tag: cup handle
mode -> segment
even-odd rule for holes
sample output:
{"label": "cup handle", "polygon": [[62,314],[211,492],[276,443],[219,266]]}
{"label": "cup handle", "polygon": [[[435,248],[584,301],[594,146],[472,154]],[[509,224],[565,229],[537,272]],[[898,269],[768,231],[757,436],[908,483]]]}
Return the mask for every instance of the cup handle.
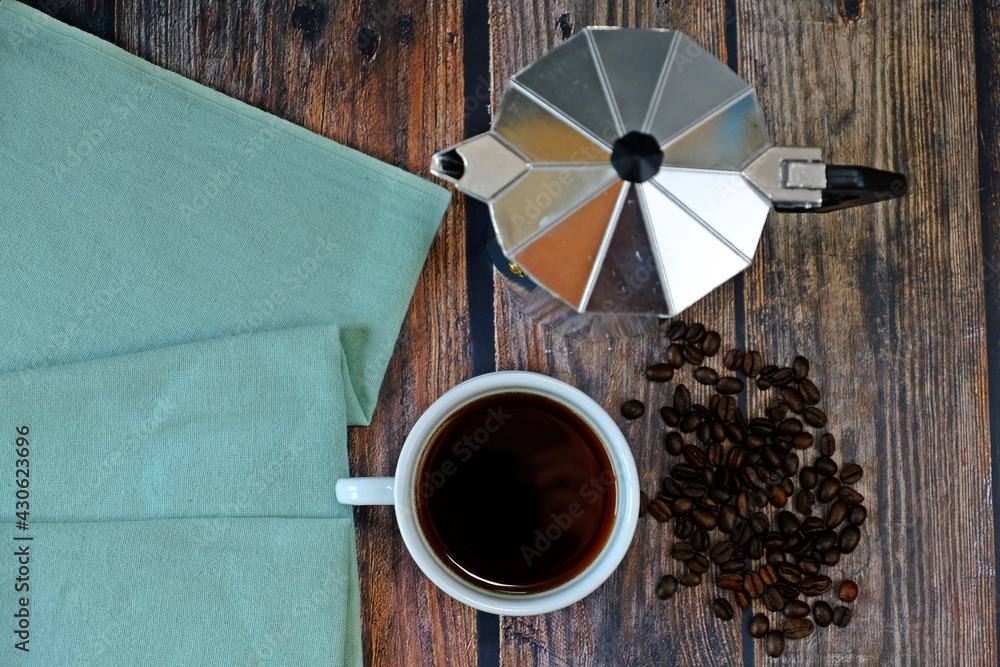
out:
{"label": "cup handle", "polygon": [[336,495],[339,503],[349,505],[394,505],[394,491],[395,477],[360,477],[340,479],[336,482]]}

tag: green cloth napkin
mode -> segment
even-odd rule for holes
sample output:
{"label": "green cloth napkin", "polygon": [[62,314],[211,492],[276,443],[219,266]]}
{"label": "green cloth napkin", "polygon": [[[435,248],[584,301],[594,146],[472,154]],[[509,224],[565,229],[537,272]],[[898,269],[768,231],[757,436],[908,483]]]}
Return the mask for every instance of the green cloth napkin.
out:
{"label": "green cloth napkin", "polygon": [[[335,502],[333,481],[347,473],[346,425],[368,423],[414,285],[450,196],[441,188],[177,76],[11,0],[0,0],[0,338],[0,440],[9,448],[1,498],[0,605],[0,665],[353,665],[361,663],[356,552],[350,511]],[[30,543],[30,653],[15,649],[18,604],[16,548]],[[16,528],[16,427],[29,426],[30,506],[27,531]]]}

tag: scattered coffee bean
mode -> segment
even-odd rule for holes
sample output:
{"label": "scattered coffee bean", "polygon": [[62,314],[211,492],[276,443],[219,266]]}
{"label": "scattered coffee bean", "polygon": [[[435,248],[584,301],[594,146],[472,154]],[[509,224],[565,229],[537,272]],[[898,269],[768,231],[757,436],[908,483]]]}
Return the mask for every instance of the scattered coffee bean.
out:
{"label": "scattered coffee bean", "polygon": [[779,657],[783,654],[785,646],[785,636],[781,631],[775,630],[771,630],[766,634],[764,642],[765,651],[769,657]]}
{"label": "scattered coffee bean", "polygon": [[760,391],[766,391],[771,388],[772,384],[770,380],[766,379],[767,378],[758,377],[756,381],[756,385]]}
{"label": "scattered coffee bean", "polygon": [[854,580],[846,579],[840,583],[838,590],[838,596],[840,600],[849,603],[854,602],[859,593],[859,586]]}
{"label": "scattered coffee bean", "polygon": [[817,560],[810,558],[800,558],[797,564],[803,575],[810,576],[818,575],[821,568],[820,564]]}
{"label": "scattered coffee bean", "polygon": [[770,565],[765,565],[760,568],[758,572],[762,582],[766,586],[774,585],[778,580],[776,567]]}
{"label": "scattered coffee bean", "polygon": [[719,374],[713,369],[707,366],[701,366],[694,371],[693,376],[695,380],[704,385],[713,386],[719,379]]}
{"label": "scattered coffee bean", "polygon": [[[783,625],[783,632],[786,638],[795,640],[807,637],[813,633],[814,629],[814,624],[809,619],[803,618],[793,618],[786,621]],[[802,603],[805,607],[808,613],[808,605]]]}
{"label": "scattered coffee bean", "polygon": [[795,435],[792,439],[792,445],[797,449],[808,449],[813,446],[814,437],[811,433],[803,432]]}
{"label": "scattered coffee bean", "polygon": [[792,366],[795,375],[794,379],[799,382],[801,382],[806,379],[809,373],[810,365],[808,360],[802,356],[797,356],[793,359]]}
{"label": "scattered coffee bean", "polygon": [[750,619],[748,629],[750,635],[755,638],[762,638],[767,634],[770,628],[770,623],[768,617],[761,613],[756,614]]}
{"label": "scattered coffee bean", "polygon": [[810,597],[819,596],[829,590],[832,585],[832,580],[826,575],[805,576],[800,583],[802,593]]}
{"label": "scattered coffee bean", "polygon": [[653,518],[662,523],[671,519],[672,514],[667,503],[660,499],[656,499],[649,502],[648,511]]}
{"label": "scattered coffee bean", "polygon": [[743,587],[751,598],[755,599],[763,595],[765,588],[760,576],[755,572],[747,572],[743,578]]}
{"label": "scattered coffee bean", "polygon": [[734,591],[734,596],[742,612],[743,611],[749,608],[752,602],[746,592],[741,589],[738,590]]}
{"label": "scattered coffee bean", "polygon": [[815,468],[809,466],[801,468],[799,475],[800,484],[803,489],[810,490],[816,486],[818,480],[818,476]]}
{"label": "scattered coffee bean", "polygon": [[808,424],[814,427],[819,428],[825,427],[827,423],[827,416],[825,412],[815,406],[811,406],[806,409],[803,414],[803,420]]}
{"label": "scattered coffee bean", "polygon": [[828,627],[833,621],[833,609],[830,604],[821,600],[814,603],[813,608],[813,618],[817,626],[822,627]]}
{"label": "scattered coffee bean", "polygon": [[788,405],[786,401],[782,399],[776,399],[770,402],[765,411],[766,416],[773,421],[778,421],[782,420],[786,417],[788,410]]}
{"label": "scattered coffee bean", "polygon": [[833,624],[838,627],[845,627],[850,624],[853,616],[852,611],[848,608],[844,606],[838,606],[833,613]]}
{"label": "scattered coffee bean", "polygon": [[865,521],[867,517],[867,509],[862,505],[858,505],[851,508],[848,518],[848,520],[851,525],[858,526],[862,525]]}
{"label": "scattered coffee bean", "polygon": [[692,512],[692,520],[701,528],[705,530],[714,530],[717,525],[718,519],[716,514],[708,510],[702,509],[697,509]]}
{"label": "scattered coffee bean", "polygon": [[715,384],[715,389],[720,393],[726,395],[736,394],[742,391],[744,387],[743,381],[734,376],[727,376],[719,379]]}
{"label": "scattered coffee bean", "polygon": [[660,416],[667,426],[674,428],[678,426],[681,418],[681,416],[673,406],[665,406],[660,409]]}
{"label": "scattered coffee bean", "polygon": [[786,602],[778,589],[774,587],[770,587],[764,592],[763,600],[765,608],[774,612],[780,612],[783,608]]}
{"label": "scattered coffee bean", "polygon": [[724,354],[723,364],[726,369],[733,371],[742,369],[744,356],[743,352],[734,348],[729,350]]}
{"label": "scattered coffee bean", "polygon": [[815,502],[815,495],[810,491],[803,489],[798,492],[795,499],[795,504],[796,508],[801,514],[808,515],[812,513]]}
{"label": "scattered coffee bean", "polygon": [[682,455],[681,454],[685,445],[683,436],[675,431],[674,431],[667,434],[665,441],[665,448],[668,453],[674,456]]}
{"label": "scattered coffee bean", "polygon": [[715,598],[712,603],[712,609],[715,616],[722,620],[727,621],[734,619],[734,610],[731,604],[723,598]]}
{"label": "scattered coffee bean", "polygon": [[655,382],[668,382],[672,380],[674,375],[675,370],[672,365],[665,363],[660,363],[647,366],[644,376],[649,380]]}
{"label": "scattered coffee bean", "polygon": [[691,544],[684,542],[676,542],[671,549],[671,555],[675,560],[684,561],[690,559],[695,555],[695,551]]}
{"label": "scattered coffee bean", "polygon": [[817,499],[821,502],[830,502],[836,497],[841,488],[841,483],[836,477],[827,477],[819,486],[816,493]]}
{"label": "scattered coffee bean", "polygon": [[849,505],[861,505],[864,501],[864,496],[850,487],[842,486],[838,493],[839,498]]}
{"label": "scattered coffee bean", "polygon": [[798,619],[807,617],[811,610],[809,604],[800,600],[793,600],[786,602],[783,611],[784,615],[788,618],[793,619]]}
{"label": "scattered coffee bean", "polygon": [[838,546],[840,551],[845,554],[850,554],[856,549],[860,541],[860,530],[857,526],[852,524],[843,528],[838,539]]}
{"label": "scattered coffee bean", "polygon": [[843,483],[848,484],[854,484],[861,480],[863,476],[863,468],[857,464],[849,464],[840,470],[840,478]]}
{"label": "scattered coffee bean", "polygon": [[779,580],[792,585],[797,585],[801,580],[802,574],[799,568],[795,564],[784,562],[777,565],[776,568]]}
{"label": "scattered coffee bean", "polygon": [[840,526],[846,518],[849,510],[848,504],[841,499],[837,499],[829,508],[827,514],[826,524],[829,529],[834,529]]}
{"label": "scattered coffee bean", "polygon": [[747,377],[757,377],[762,369],[764,364],[760,353],[756,351],[750,351],[745,354],[742,366],[742,370]]}
{"label": "scattered coffee bean", "polygon": [[803,413],[805,409],[805,404],[804,399],[799,391],[793,387],[786,386],[781,389],[781,395],[789,407],[789,409],[797,414]]}
{"label": "scattered coffee bean", "polygon": [[696,343],[702,340],[706,334],[706,327],[700,323],[695,323],[688,326],[684,337],[687,341]]}
{"label": "scattered coffee bean", "polygon": [[773,385],[782,387],[788,385],[794,378],[795,373],[793,369],[789,368],[782,368],[777,370],[770,379]]}
{"label": "scattered coffee bean", "polygon": [[737,590],[742,587],[743,579],[743,575],[739,573],[724,573],[717,576],[716,583],[718,588],[726,590]]}
{"label": "scattered coffee bean", "polygon": [[825,457],[832,457],[836,451],[836,440],[834,435],[830,433],[824,433],[820,438],[819,445],[820,443],[820,454]]}
{"label": "scattered coffee bean", "polygon": [[771,487],[770,488],[770,492],[769,499],[772,505],[777,508],[782,508],[786,506],[788,498],[786,490],[780,486],[776,485]]}
{"label": "scattered coffee bean", "polygon": [[640,518],[645,516],[648,510],[649,498],[647,494],[643,491],[640,492],[639,513]]}
{"label": "scattered coffee bean", "polygon": [[676,369],[683,367],[684,363],[684,349],[679,343],[674,343],[669,345],[665,354],[665,362],[669,365]]}
{"label": "scattered coffee bean", "polygon": [[689,344],[683,347],[683,357],[686,362],[692,365],[699,366],[704,360],[704,354],[700,348],[693,344]]}
{"label": "scattered coffee bean", "polygon": [[690,571],[703,574],[709,569],[709,560],[703,553],[696,553],[693,557],[685,562]]}
{"label": "scattered coffee bean", "polygon": [[731,560],[735,551],[735,547],[734,543],[728,540],[726,540],[716,544],[711,551],[711,557],[713,561],[718,564],[721,564]]}
{"label": "scattered coffee bean", "polygon": [[673,397],[673,407],[681,417],[688,415],[691,411],[692,405],[690,390],[684,385],[680,383],[675,389]]}
{"label": "scattered coffee bean", "polygon": [[679,340],[685,337],[687,330],[687,326],[685,322],[681,320],[673,320],[668,328],[667,333],[668,338],[672,340]]}
{"label": "scattered coffee bean", "polygon": [[703,353],[708,357],[714,357],[718,352],[721,345],[721,335],[716,331],[708,331],[701,343]]}
{"label": "scattered coffee bean", "polygon": [[660,580],[656,588],[655,595],[662,600],[666,600],[674,596],[678,589],[678,580],[672,575],[664,575]]}
{"label": "scattered coffee bean", "polygon": [[680,583],[687,587],[694,587],[699,586],[702,582],[702,574],[689,571],[680,578]]}
{"label": "scattered coffee bean", "polygon": [[639,400],[632,399],[624,402],[621,407],[621,413],[624,418],[631,420],[637,419],[643,415],[645,411],[645,405]]}
{"label": "scattered coffee bean", "polygon": [[821,399],[821,394],[817,387],[811,380],[806,379],[799,382],[799,390],[803,397],[803,398],[807,405],[816,405]]}
{"label": "scattered coffee bean", "polygon": [[827,456],[820,456],[814,463],[814,467],[818,473],[826,477],[831,477],[837,474],[838,467],[837,463],[831,458]]}

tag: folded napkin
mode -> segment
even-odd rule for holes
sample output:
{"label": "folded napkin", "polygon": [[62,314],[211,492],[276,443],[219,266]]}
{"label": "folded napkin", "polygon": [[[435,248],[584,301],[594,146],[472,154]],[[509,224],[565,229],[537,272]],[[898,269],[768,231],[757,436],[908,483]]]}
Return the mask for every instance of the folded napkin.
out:
{"label": "folded napkin", "polygon": [[[0,440],[9,447],[0,520],[7,555],[30,544],[30,593],[14,590],[18,555],[0,559],[0,665],[355,665],[361,661],[356,560],[351,513],[335,502],[333,481],[347,473],[346,425],[367,423],[419,272],[450,196],[445,190],[161,69],[11,0],[0,0],[0,201],[4,231],[0,257]],[[15,429],[28,426],[30,493],[26,530],[16,524]],[[30,613],[29,653],[15,647],[22,596]]]}

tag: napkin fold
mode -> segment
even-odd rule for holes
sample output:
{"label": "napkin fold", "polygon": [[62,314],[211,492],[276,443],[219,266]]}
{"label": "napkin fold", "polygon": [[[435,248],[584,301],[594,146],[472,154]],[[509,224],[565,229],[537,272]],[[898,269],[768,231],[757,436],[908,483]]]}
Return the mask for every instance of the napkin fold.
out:
{"label": "napkin fold", "polygon": [[[358,580],[352,514],[335,501],[334,481],[347,474],[346,425],[367,423],[423,262],[450,197],[445,190],[164,70],[12,0],[0,0],[0,286],[0,440],[8,449],[0,479],[0,612],[0,663],[50,667],[88,665],[356,665],[361,663]],[[30,636],[27,653],[16,647],[25,612]],[[28,581],[17,582],[24,557]]]}

